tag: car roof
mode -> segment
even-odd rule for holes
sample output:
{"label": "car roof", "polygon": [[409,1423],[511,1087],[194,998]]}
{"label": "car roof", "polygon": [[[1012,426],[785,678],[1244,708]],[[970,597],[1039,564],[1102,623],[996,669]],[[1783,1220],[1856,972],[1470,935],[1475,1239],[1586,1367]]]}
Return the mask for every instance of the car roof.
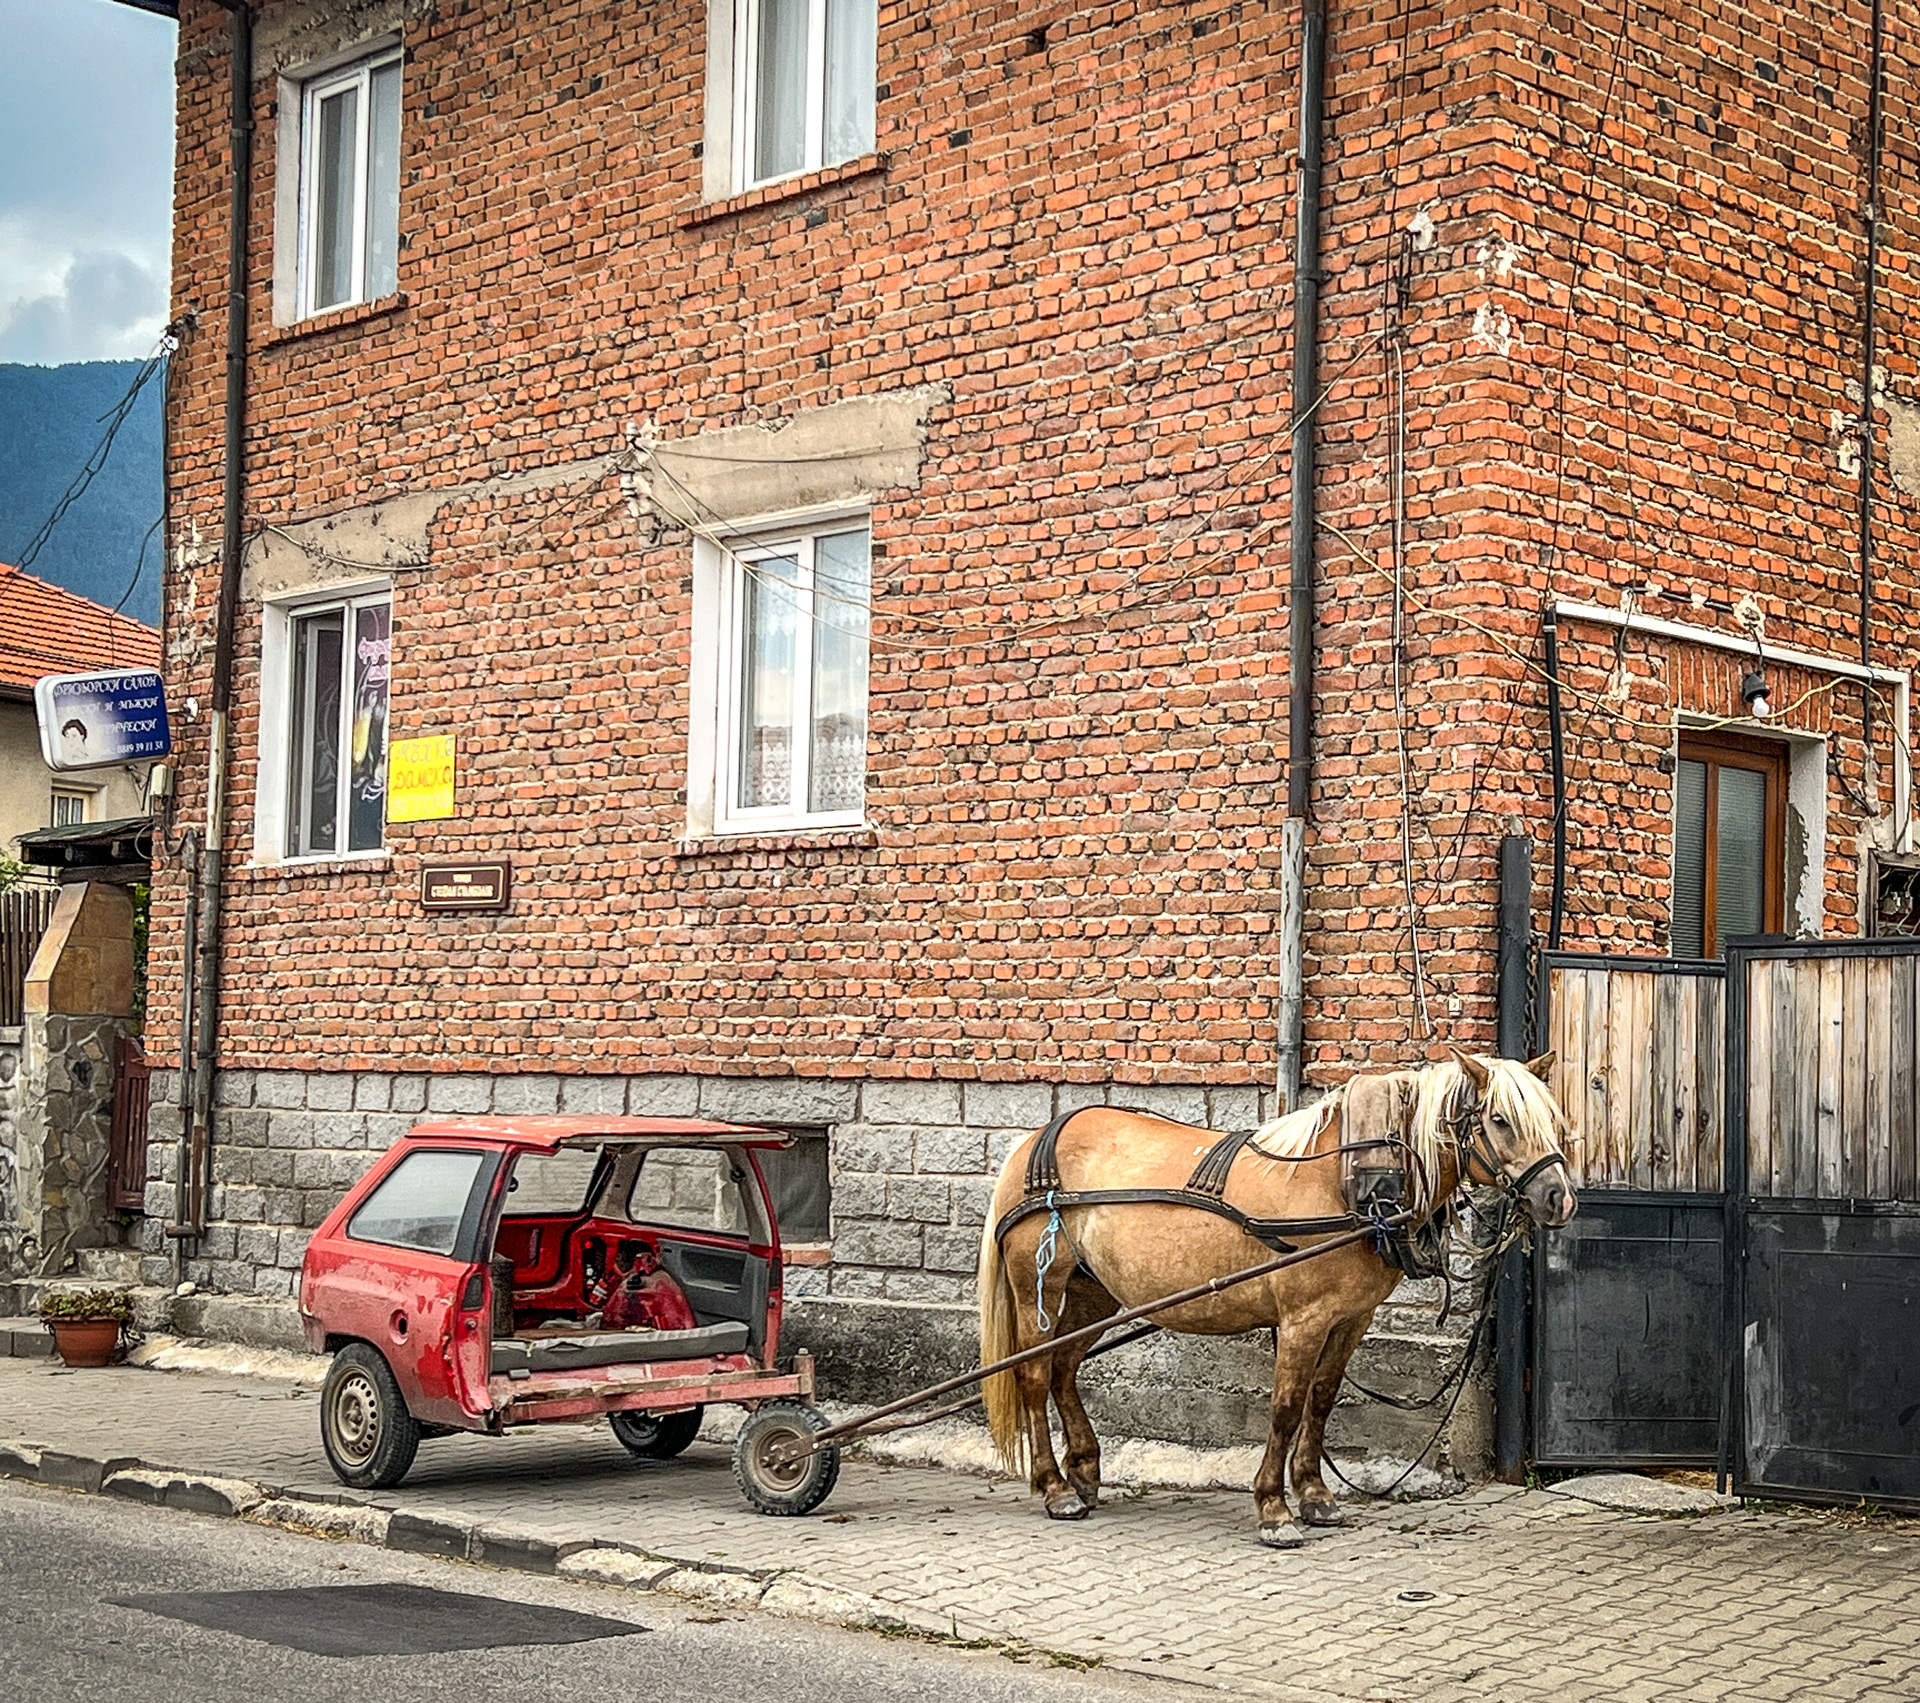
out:
{"label": "car roof", "polygon": [[566,1143],[595,1140],[647,1143],[653,1145],[712,1145],[716,1143],[766,1148],[789,1145],[791,1137],[783,1132],[697,1118],[551,1115],[547,1116],[478,1117],[436,1119],[418,1124],[408,1131],[408,1139],[465,1139],[550,1151]]}

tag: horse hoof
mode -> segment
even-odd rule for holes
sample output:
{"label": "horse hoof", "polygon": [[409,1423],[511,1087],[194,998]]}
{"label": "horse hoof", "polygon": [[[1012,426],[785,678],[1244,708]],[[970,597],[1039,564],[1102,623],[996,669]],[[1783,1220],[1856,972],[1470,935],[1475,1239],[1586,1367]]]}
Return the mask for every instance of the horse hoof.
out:
{"label": "horse hoof", "polygon": [[1266,1547],[1283,1550],[1297,1549],[1303,1547],[1305,1539],[1298,1526],[1290,1521],[1282,1523],[1262,1523],[1259,1528],[1259,1540]]}
{"label": "horse hoof", "polygon": [[1099,1506],[1100,1490],[1098,1485],[1075,1481],[1072,1488],[1089,1513]]}
{"label": "horse hoof", "polygon": [[1346,1525],[1346,1516],[1336,1503],[1330,1499],[1325,1501],[1303,1502],[1300,1511],[1300,1520],[1306,1525],[1318,1528],[1337,1528]]}
{"label": "horse hoof", "polygon": [[1076,1493],[1070,1492],[1046,1503],[1047,1517],[1057,1520],[1078,1520],[1087,1518],[1092,1510]]}

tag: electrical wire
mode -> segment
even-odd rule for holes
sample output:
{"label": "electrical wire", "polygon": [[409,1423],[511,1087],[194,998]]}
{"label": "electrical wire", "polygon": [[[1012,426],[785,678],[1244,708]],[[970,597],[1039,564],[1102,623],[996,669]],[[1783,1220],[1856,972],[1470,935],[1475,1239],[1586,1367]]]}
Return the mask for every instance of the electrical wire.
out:
{"label": "electrical wire", "polygon": [[129,417],[140,393],[177,347],[185,322],[178,320],[169,323],[163,330],[152,352],[146,357],[120,401],[95,421],[107,427],[78,473],[26,545],[16,566],[27,572],[71,508],[78,502],[105,466],[117,437]]}

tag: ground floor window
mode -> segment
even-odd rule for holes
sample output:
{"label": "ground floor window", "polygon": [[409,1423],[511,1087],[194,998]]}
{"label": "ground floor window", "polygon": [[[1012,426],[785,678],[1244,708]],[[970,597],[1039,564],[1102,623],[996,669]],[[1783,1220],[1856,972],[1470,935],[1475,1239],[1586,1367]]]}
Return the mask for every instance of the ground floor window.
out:
{"label": "ground floor window", "polygon": [[1688,734],[1681,738],[1676,784],[1672,954],[1683,959],[1722,957],[1726,940],[1740,936],[1782,929],[1787,766],[1785,749],[1775,742],[1727,735]]}
{"label": "ground floor window", "polygon": [[384,595],[297,610],[288,615],[291,693],[289,720],[287,854],[296,857],[376,850],[382,846],[385,828],[387,719],[391,642],[389,601]]}

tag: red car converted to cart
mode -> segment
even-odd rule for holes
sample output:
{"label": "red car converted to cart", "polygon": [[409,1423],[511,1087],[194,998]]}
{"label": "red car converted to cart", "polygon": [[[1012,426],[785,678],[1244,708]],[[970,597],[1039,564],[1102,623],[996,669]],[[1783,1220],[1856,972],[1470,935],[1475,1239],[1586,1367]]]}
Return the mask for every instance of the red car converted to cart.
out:
{"label": "red car converted to cart", "polygon": [[421,1438],[606,1416],[619,1442],[639,1457],[670,1459],[693,1441],[706,1403],[737,1403],[750,1410],[734,1444],[734,1472],[747,1501],[765,1513],[804,1514],[827,1496],[839,1471],[832,1445],[796,1451],[827,1423],[813,1405],[812,1359],[803,1352],[779,1370],[782,1256],[773,1203],[757,1154],[790,1139],[776,1132],[691,1119],[557,1117],[439,1120],[418,1125],[375,1164],[317,1230],[304,1257],[299,1309],[310,1346],[333,1357],[321,1405],[322,1440],[335,1475],[355,1488],[393,1486],[407,1474]]}

